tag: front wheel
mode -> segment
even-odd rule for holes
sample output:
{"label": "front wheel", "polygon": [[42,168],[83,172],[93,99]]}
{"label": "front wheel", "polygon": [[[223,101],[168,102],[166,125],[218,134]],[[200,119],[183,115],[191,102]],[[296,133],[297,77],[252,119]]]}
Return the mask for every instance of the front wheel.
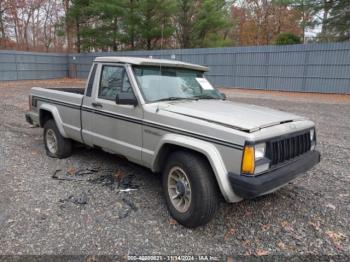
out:
{"label": "front wheel", "polygon": [[211,220],[217,210],[218,204],[218,190],[216,181],[210,165],[206,159],[200,155],[187,151],[176,151],[169,157],[166,165],[163,171],[162,180],[167,206],[169,211],[173,218],[186,227],[193,228],[205,224]]}
{"label": "front wheel", "polygon": [[44,142],[47,155],[54,158],[65,158],[71,155],[72,151],[72,141],[69,139],[63,137],[60,133],[58,129],[54,120],[50,118],[44,125]]}

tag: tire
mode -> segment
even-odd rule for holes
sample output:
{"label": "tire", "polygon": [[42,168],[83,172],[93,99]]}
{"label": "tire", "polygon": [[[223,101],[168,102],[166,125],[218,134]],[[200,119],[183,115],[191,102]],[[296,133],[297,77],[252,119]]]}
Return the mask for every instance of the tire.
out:
{"label": "tire", "polygon": [[[219,196],[217,183],[211,167],[206,159],[198,154],[187,151],[177,151],[171,154],[162,173],[162,184],[168,209],[172,217],[185,227],[194,228],[205,224],[212,219],[218,207],[219,200]],[[176,179],[181,182],[176,182]],[[185,173],[185,177],[184,175],[180,173]],[[179,198],[175,196],[180,195]],[[170,198],[176,198],[173,200]]]}
{"label": "tire", "polygon": [[54,120],[50,118],[44,125],[44,142],[47,155],[53,158],[64,158],[69,157],[72,153],[72,141],[69,139],[63,137],[60,133],[58,129]]}

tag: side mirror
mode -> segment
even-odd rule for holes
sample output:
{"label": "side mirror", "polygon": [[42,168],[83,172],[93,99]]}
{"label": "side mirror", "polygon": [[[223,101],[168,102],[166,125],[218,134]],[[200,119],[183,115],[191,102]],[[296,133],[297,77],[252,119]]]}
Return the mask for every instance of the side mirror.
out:
{"label": "side mirror", "polygon": [[222,97],[223,100],[226,100],[227,98],[225,93],[220,93]]}
{"label": "side mirror", "polygon": [[131,105],[135,106],[139,103],[138,102],[136,98],[133,93],[118,93],[116,97],[116,104],[123,105]]}

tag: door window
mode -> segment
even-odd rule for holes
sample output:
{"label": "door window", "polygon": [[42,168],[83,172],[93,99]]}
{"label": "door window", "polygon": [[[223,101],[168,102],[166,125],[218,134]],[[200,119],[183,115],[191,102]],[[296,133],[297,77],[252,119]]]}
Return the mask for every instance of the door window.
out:
{"label": "door window", "polygon": [[103,66],[98,95],[99,98],[104,99],[115,101],[117,95],[121,93],[128,93],[133,94],[132,88],[128,77],[126,71],[124,67],[116,66]]}

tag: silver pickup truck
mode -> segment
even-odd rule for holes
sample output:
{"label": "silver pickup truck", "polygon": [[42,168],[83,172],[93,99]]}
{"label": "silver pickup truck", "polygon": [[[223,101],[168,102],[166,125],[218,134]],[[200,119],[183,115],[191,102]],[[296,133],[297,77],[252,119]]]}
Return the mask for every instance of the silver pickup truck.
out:
{"label": "silver pickup truck", "polygon": [[303,117],[258,106],[229,101],[211,85],[204,75],[208,68],[203,66],[169,60],[123,57],[98,57],[93,63],[85,88],[32,88],[29,98],[30,110],[26,115],[26,120],[30,123],[44,128],[44,143],[49,157],[64,158],[72,154],[72,142],[76,141],[108,152],[125,156],[129,160],[162,174],[162,184],[167,205],[170,213],[178,222],[188,227],[203,225],[211,219],[216,211],[221,194],[227,202],[237,202],[243,199],[251,199],[274,191],[286,184],[300,174],[308,170],[320,161],[320,153],[315,150],[316,142],[315,124]]}

